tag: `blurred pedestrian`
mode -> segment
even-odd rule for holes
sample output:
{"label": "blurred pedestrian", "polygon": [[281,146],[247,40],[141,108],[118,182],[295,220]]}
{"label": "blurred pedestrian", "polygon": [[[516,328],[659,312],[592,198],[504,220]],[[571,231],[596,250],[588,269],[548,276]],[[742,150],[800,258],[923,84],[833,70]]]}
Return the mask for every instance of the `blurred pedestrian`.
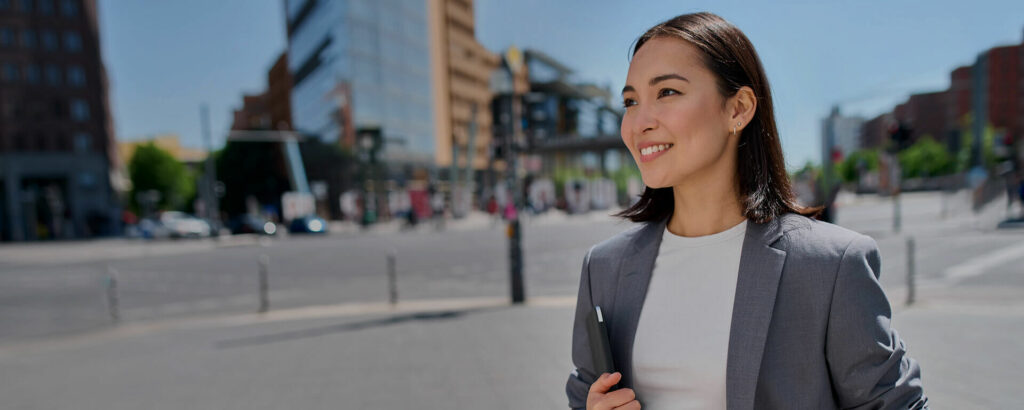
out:
{"label": "blurred pedestrian", "polygon": [[487,213],[493,216],[497,213],[498,205],[496,197],[492,195],[488,198],[486,207]]}
{"label": "blurred pedestrian", "polygon": [[[576,366],[565,388],[571,408],[605,409],[674,408],[827,408],[926,409],[918,362],[907,356],[904,344],[890,325],[891,307],[878,281],[881,259],[874,239],[809,217],[818,210],[797,205],[787,175],[766,75],[754,48],[741,30],[712,13],[683,14],[649,29],[635,44],[623,92],[625,111],[621,124],[621,137],[639,167],[646,188],[637,204],[618,214],[638,225],[594,246],[584,258],[572,336],[572,360]],[[600,307],[615,372],[598,373],[593,346],[599,346],[601,334],[588,331],[596,307]]]}
{"label": "blurred pedestrian", "polygon": [[433,218],[435,222],[435,227],[438,229],[444,229],[445,205],[445,199],[444,194],[431,185],[428,190],[428,193],[430,197],[430,204]]}

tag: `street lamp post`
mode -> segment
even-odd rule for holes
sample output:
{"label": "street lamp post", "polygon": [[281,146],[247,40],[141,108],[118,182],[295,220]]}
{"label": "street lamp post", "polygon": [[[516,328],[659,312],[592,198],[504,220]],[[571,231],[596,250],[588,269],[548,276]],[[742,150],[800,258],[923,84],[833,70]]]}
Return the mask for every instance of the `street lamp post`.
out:
{"label": "street lamp post", "polygon": [[364,185],[364,191],[362,225],[365,227],[375,222],[377,217],[376,212],[376,190],[374,185],[375,179],[374,173],[377,160],[377,152],[380,146],[380,129],[364,129],[359,132],[359,143],[367,164]]}
{"label": "street lamp post", "polygon": [[525,300],[521,227],[518,215],[522,200],[518,182],[517,169],[517,150],[522,132],[522,110],[520,96],[517,92],[516,81],[516,75],[522,66],[522,55],[516,47],[510,47],[505,57],[505,61],[511,80],[512,87],[511,98],[512,121],[511,134],[505,137],[506,182],[512,203],[505,206],[511,206],[511,212],[506,213],[508,217],[509,259],[511,296],[513,304],[521,304]]}

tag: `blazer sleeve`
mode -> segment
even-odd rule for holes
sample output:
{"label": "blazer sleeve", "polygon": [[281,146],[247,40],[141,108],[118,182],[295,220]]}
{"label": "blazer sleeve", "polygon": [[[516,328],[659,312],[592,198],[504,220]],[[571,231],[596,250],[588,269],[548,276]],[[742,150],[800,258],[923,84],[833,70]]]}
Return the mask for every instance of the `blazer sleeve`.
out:
{"label": "blazer sleeve", "polygon": [[597,377],[591,369],[594,369],[587,334],[586,320],[593,305],[590,278],[589,263],[593,247],[587,253],[584,259],[581,275],[572,333],[572,360],[575,368],[568,377],[566,391],[570,409],[584,409],[590,387]]}
{"label": "blazer sleeve", "polygon": [[880,257],[876,242],[870,237],[860,235],[848,245],[841,259],[834,286],[826,339],[826,356],[836,400],[842,409],[928,409],[920,378],[920,367],[915,360],[906,355],[906,346],[891,325],[891,308],[878,279],[880,272]]}

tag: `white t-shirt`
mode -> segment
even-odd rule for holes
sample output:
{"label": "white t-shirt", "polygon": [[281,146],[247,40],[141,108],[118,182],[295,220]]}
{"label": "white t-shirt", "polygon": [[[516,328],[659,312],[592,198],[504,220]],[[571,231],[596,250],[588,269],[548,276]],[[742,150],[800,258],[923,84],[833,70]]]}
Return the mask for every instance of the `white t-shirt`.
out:
{"label": "white t-shirt", "polygon": [[726,365],[732,312],[743,240],[747,225],[745,221],[725,231],[701,237],[682,237],[665,230],[640,317],[633,347],[634,387],[644,409],[726,409]]}

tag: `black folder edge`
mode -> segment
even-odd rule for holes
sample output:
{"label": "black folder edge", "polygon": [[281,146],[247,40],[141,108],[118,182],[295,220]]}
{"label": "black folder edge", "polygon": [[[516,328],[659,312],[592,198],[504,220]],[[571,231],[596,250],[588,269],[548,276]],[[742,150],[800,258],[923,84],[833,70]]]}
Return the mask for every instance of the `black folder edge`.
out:
{"label": "black folder edge", "polygon": [[594,306],[589,315],[587,322],[589,344],[591,351],[595,374],[595,379],[603,373],[614,373],[615,371],[610,342],[607,329],[600,306]]}

